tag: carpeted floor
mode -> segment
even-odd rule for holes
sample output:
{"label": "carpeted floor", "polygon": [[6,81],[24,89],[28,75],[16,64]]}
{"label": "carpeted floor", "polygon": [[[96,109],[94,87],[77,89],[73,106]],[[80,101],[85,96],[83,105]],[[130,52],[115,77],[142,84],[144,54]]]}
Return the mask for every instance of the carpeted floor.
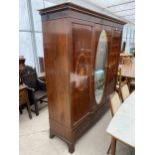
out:
{"label": "carpeted floor", "polygon": [[[32,113],[32,119],[30,120],[26,109],[24,110],[22,115],[19,116],[19,154],[22,155],[69,155],[67,144],[57,137],[55,137],[52,139],[49,138],[49,129],[48,114],[48,110],[47,105],[42,104],[42,106],[44,106],[40,111],[39,117]],[[106,129],[109,123],[111,118],[111,114],[109,110],[87,133],[78,140],[75,146],[75,152],[71,155],[106,155],[107,150],[109,146],[111,137],[106,133]],[[134,154],[133,150],[127,146],[118,142],[117,143],[117,148],[116,155],[129,155]]]}

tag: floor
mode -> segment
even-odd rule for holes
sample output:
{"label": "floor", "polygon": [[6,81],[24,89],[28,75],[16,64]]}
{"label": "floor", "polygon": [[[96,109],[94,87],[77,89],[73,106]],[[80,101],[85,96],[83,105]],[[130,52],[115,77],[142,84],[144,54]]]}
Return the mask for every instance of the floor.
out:
{"label": "floor", "polygon": [[[36,116],[33,112],[32,115],[32,119],[30,120],[26,109],[23,110],[23,114],[19,116],[19,154],[22,155],[70,155],[67,145],[62,140],[57,137],[55,137],[52,139],[49,138],[49,129],[48,114],[48,110],[47,106],[43,102],[41,111],[40,112],[39,116]],[[108,125],[111,118],[111,114],[109,110],[91,129],[78,140],[75,146],[75,151],[72,155],[106,155],[106,153],[110,143],[110,136],[106,133],[106,129]],[[122,144],[118,142],[117,145],[116,155],[133,155],[134,153],[132,149],[127,146]]]}

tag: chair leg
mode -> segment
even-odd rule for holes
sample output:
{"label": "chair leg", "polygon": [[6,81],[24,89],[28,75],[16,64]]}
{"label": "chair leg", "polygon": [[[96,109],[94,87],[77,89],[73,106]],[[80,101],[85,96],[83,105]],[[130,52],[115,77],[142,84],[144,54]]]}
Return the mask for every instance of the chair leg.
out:
{"label": "chair leg", "polygon": [[27,104],[27,109],[29,116],[30,119],[32,119],[32,116],[30,106],[28,102]]}
{"label": "chair leg", "polygon": [[22,113],[22,109],[23,108],[19,107],[19,111],[21,115],[23,112]]}
{"label": "chair leg", "polygon": [[35,112],[37,117],[39,114],[38,105],[36,101],[34,102],[35,108]]}
{"label": "chair leg", "polygon": [[109,154],[111,149],[111,144],[110,144],[108,149],[107,154]]}

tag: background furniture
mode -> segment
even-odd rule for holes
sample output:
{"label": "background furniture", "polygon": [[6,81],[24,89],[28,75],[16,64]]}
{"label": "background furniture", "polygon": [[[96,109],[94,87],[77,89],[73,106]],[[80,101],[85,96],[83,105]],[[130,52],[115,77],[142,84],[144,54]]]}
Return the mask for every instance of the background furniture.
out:
{"label": "background furniture", "polygon": [[111,155],[115,155],[116,143],[116,139],[134,148],[135,146],[135,92],[133,92],[123,103],[118,110],[112,119],[107,129],[107,132],[112,136],[111,151]]}
{"label": "background furniture", "polygon": [[27,104],[27,108],[30,120],[32,117],[31,112],[29,99],[26,85],[22,84],[23,85],[19,85],[19,103],[20,113],[22,113],[22,110],[20,106],[21,106],[26,103]]}
{"label": "background furniture", "polygon": [[[49,111],[50,133],[51,138],[55,135],[64,140],[69,145],[69,152],[74,152],[74,145],[77,140],[85,132],[101,117],[108,107],[107,100],[109,95],[115,90],[120,48],[122,31],[124,22],[87,9],[68,2],[48,8],[40,10],[40,13],[42,18],[44,53],[46,78],[48,97]],[[99,101],[96,98],[97,87],[96,81],[99,80],[98,85],[103,90],[98,92],[100,97]],[[97,56],[101,54],[101,57]]]}
{"label": "background furniture", "polygon": [[122,52],[124,53],[120,53],[120,63],[123,64],[132,64],[132,62],[134,55],[130,53],[126,52]]}
{"label": "background furniture", "polygon": [[38,57],[39,60],[40,72],[44,72],[45,71],[44,66],[44,58],[42,57]]}
{"label": "background furniture", "polygon": [[114,92],[110,97],[110,106],[112,115],[113,117],[121,105],[121,102],[119,96],[117,92]]}
{"label": "background furniture", "polygon": [[135,79],[130,79],[129,82],[129,88],[130,92],[134,91],[135,89]]}
{"label": "background furniture", "polygon": [[125,100],[130,94],[129,89],[127,84],[126,84],[122,86],[121,89],[121,95],[124,102]]}
{"label": "background furniture", "polygon": [[130,65],[132,63],[132,59],[129,57],[123,57],[122,60],[122,64]]}
{"label": "background furniture", "polygon": [[[112,115],[113,116],[114,116],[121,105],[121,102],[119,96],[117,92],[115,92],[110,96],[109,101],[110,99],[110,107]],[[109,154],[111,147],[111,143],[107,152],[107,154]]]}
{"label": "background furniture", "polygon": [[46,81],[46,77],[45,72],[42,72],[38,74],[38,78],[43,81],[45,82]]}
{"label": "background furniture", "polygon": [[129,65],[126,65],[122,64],[124,65],[119,65],[119,68],[121,68],[121,77],[124,78],[122,77],[126,78],[126,79],[128,83],[129,90],[131,93],[131,87],[134,91],[135,87],[135,64],[133,63]]}
{"label": "background furniture", "polygon": [[131,78],[135,78],[135,64],[131,63],[133,64],[127,65],[119,65],[119,66],[121,69],[121,76],[124,77]]}
{"label": "background furniture", "polygon": [[35,111],[36,115],[39,115],[38,105],[37,103],[38,101],[42,102],[44,98],[45,99],[47,97],[46,92],[46,86],[44,82],[38,79],[36,72],[36,70],[29,66],[25,66],[21,71],[20,69],[20,76],[23,83],[27,86],[29,98],[30,99],[30,103],[31,105],[34,104],[35,106]]}
{"label": "background furniture", "polygon": [[[119,96],[122,96],[121,91],[121,87],[125,85],[126,84],[128,84],[128,79],[126,77],[122,77],[121,71],[122,73],[121,67],[119,67],[118,70],[117,77],[116,90],[118,92]],[[121,98],[122,100],[122,97]]]}

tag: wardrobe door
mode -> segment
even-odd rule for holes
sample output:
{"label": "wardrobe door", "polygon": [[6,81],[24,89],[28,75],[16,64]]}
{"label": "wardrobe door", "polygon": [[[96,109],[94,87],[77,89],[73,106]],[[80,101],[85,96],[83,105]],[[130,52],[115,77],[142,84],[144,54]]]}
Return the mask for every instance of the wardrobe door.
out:
{"label": "wardrobe door", "polygon": [[93,111],[97,110],[101,106],[105,103],[107,87],[107,67],[108,55],[110,48],[111,41],[112,37],[111,28],[107,26],[99,24],[95,24],[95,46],[93,54],[94,54],[93,59],[93,69],[92,84],[93,88],[92,89],[92,96],[91,94],[93,105]]}
{"label": "wardrobe door", "polygon": [[90,84],[91,68],[92,64],[91,60],[92,54],[93,32],[93,25],[89,23],[78,20],[74,20],[71,24],[72,30],[72,66],[71,79],[72,85],[71,83],[72,89],[71,95],[72,105],[72,121],[73,125],[77,125],[78,124],[82,121],[89,115],[90,109]]}
{"label": "wardrobe door", "polygon": [[113,27],[112,36],[112,41],[110,50],[108,54],[108,85],[107,83],[108,87],[107,85],[108,89],[108,95],[114,91],[116,86],[117,73],[119,60],[120,49],[121,43],[121,31],[115,30]]}

